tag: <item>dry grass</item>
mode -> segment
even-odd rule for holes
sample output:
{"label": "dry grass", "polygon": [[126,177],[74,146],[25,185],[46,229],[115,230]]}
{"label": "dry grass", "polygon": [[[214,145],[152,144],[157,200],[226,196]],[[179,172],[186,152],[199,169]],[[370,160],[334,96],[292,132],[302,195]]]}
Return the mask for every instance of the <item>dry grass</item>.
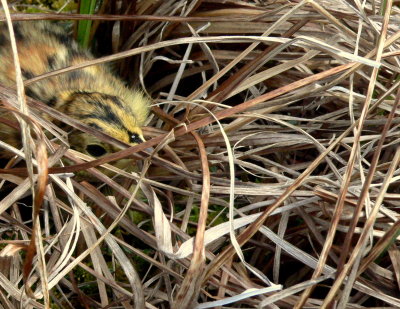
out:
{"label": "dry grass", "polygon": [[[75,14],[12,14],[13,19],[92,19],[99,34],[99,51],[110,55],[84,65],[113,61],[119,73],[132,84],[140,84],[153,100],[153,112],[145,129],[146,142],[131,148],[38,102],[27,98],[30,115],[24,107],[15,112],[27,125],[24,150],[12,149],[0,140],[0,147],[16,153],[16,160],[5,161],[0,171],[1,199],[0,308],[382,308],[400,308],[399,193],[399,93],[399,6],[391,1],[369,1],[365,4],[335,0],[323,1],[168,1],[136,1],[136,7],[123,5],[119,10],[107,0],[97,16],[82,16]],[[121,147],[121,151],[96,160],[68,148],[68,134],[42,117],[48,114],[74,127]],[[22,92],[22,84],[19,93],[0,85],[0,97],[5,109],[18,108]],[[120,170],[111,164],[122,157],[138,160],[136,173]],[[83,67],[75,66],[26,81],[25,85],[46,77]]]}

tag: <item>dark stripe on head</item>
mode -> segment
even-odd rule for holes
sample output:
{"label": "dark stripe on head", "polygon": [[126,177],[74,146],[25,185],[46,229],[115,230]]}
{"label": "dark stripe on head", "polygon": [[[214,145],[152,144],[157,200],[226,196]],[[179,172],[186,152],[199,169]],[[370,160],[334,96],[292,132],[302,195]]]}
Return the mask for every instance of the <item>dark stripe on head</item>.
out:
{"label": "dark stripe on head", "polygon": [[111,122],[112,123],[119,127],[124,127],[122,122],[121,120],[114,112],[107,108],[103,108],[104,114],[105,114],[105,118]]}
{"label": "dark stripe on head", "polygon": [[108,109],[107,107],[103,106],[102,110],[100,111],[103,113],[96,113],[95,116],[100,119],[101,119],[107,123],[115,125],[117,127],[124,128],[124,126],[121,120],[113,111]]}
{"label": "dark stripe on head", "polygon": [[108,99],[112,101],[115,105],[121,108],[123,108],[123,105],[120,99],[116,96],[108,95],[104,95],[106,99]]}
{"label": "dark stripe on head", "polygon": [[84,91],[79,90],[79,91],[74,92],[72,96],[73,98],[74,99],[75,99],[74,95],[85,95],[89,96],[93,93],[85,91]]}
{"label": "dark stripe on head", "polygon": [[94,123],[88,123],[88,127],[89,126],[99,131],[103,131],[101,127]]}
{"label": "dark stripe on head", "polygon": [[97,119],[98,119],[106,123],[107,124],[113,125],[118,128],[124,128],[124,126],[120,118],[111,110],[105,105],[98,101],[92,99],[95,99],[93,98],[86,100],[86,104],[87,103],[97,107],[93,114],[85,115],[84,115],[79,118],[84,119],[92,118]]}
{"label": "dark stripe on head", "polygon": [[[80,95],[87,95],[90,100],[86,102],[98,106],[99,101],[96,99],[99,99],[95,96],[98,95],[101,99],[110,100],[117,106],[121,108],[125,107],[123,106],[121,99],[116,96],[106,94],[98,92],[77,91],[76,90],[75,94]],[[78,72],[83,75],[79,75],[73,76],[76,78],[84,76],[88,76],[93,77],[89,74],[86,74],[86,73],[80,70],[81,71],[74,71],[67,74],[71,74],[77,72]]]}
{"label": "dark stripe on head", "polygon": [[118,97],[101,93],[95,92],[91,93],[91,92],[80,91],[73,94],[70,98],[66,103],[66,105],[70,104],[76,100],[80,101],[81,100],[86,104],[93,106],[94,110],[90,113],[82,115],[83,114],[75,115],[75,117],[81,120],[86,120],[86,123],[90,123],[90,119],[94,119],[99,120],[106,125],[125,131],[130,137],[131,143],[138,143],[143,142],[141,138],[135,133],[129,131],[129,130],[124,124],[121,118],[110,108],[109,101],[113,102],[118,108],[123,108],[123,104]]}

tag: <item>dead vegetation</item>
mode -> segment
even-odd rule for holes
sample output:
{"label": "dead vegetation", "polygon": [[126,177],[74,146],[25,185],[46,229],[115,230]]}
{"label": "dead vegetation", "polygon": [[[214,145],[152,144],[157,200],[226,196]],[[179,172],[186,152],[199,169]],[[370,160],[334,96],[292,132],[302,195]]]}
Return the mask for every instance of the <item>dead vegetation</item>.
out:
{"label": "dead vegetation", "polygon": [[[0,211],[1,241],[0,303],[3,308],[284,308],[400,308],[399,205],[399,108],[399,6],[391,1],[229,1],[168,1],[104,1],[98,15],[86,16],[75,14],[12,14],[12,19],[92,19],[98,53],[109,54],[85,65],[113,61],[117,72],[132,84],[140,84],[153,100],[153,112],[145,131],[147,142],[130,148],[97,132],[46,106],[28,98],[25,109],[15,90],[0,87],[1,108],[12,109],[30,125],[25,129],[26,142],[23,150],[11,149],[0,140],[1,148],[15,153],[16,159],[2,162]],[[68,133],[44,119],[46,114],[121,147],[121,151],[95,160],[68,148]],[[135,158],[138,167],[135,173],[119,170],[111,164],[122,158]],[[80,68],[76,66],[50,73],[57,74]]]}

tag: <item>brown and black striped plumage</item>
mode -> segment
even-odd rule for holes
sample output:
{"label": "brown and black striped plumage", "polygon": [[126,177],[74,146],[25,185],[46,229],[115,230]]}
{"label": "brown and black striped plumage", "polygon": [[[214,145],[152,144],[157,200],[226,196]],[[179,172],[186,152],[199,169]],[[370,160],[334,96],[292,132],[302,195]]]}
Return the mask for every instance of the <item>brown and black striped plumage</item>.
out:
{"label": "brown and black striped plumage", "polygon": [[[149,107],[149,102],[141,92],[127,88],[122,81],[114,76],[105,65],[96,65],[41,80],[26,87],[26,94],[31,97],[47,104],[64,113],[125,143],[136,144],[144,140],[141,129],[148,115]],[[39,21],[27,21],[13,23],[22,73],[25,80],[55,70],[82,63],[94,58],[89,52],[78,47],[77,43],[70,38],[62,27],[54,23]],[[15,72],[7,25],[3,22],[0,26],[0,83],[11,87],[15,87]],[[100,156],[112,151],[112,147],[103,143],[96,138],[85,133],[72,133],[69,139],[72,148],[94,156]],[[20,145],[15,133],[0,126],[0,138],[16,146]]]}

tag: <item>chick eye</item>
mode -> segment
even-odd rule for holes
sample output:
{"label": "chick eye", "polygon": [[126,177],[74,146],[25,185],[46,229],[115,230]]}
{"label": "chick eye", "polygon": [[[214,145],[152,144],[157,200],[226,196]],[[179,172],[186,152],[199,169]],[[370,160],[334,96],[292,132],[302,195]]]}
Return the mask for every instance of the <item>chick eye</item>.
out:
{"label": "chick eye", "polygon": [[99,157],[105,155],[107,152],[105,148],[100,145],[96,144],[90,144],[86,146],[86,150],[88,154],[95,157]]}
{"label": "chick eye", "polygon": [[143,142],[142,138],[137,134],[135,133],[130,133],[130,143],[135,144],[139,144]]}

